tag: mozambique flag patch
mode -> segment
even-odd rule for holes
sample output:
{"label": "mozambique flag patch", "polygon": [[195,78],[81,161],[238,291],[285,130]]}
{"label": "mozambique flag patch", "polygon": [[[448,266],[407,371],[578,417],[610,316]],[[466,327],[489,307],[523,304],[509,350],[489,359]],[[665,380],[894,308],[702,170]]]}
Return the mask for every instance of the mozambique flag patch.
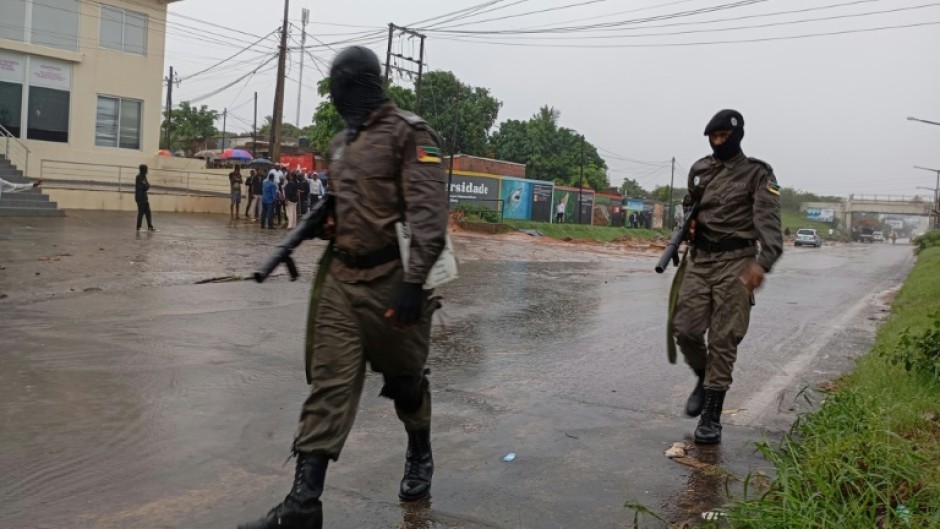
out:
{"label": "mozambique flag patch", "polygon": [[421,163],[440,163],[441,161],[439,148],[431,146],[417,146],[417,161]]}
{"label": "mozambique flag patch", "polygon": [[775,195],[779,196],[780,194],[780,187],[777,183],[773,181],[769,181],[767,187],[768,191]]}

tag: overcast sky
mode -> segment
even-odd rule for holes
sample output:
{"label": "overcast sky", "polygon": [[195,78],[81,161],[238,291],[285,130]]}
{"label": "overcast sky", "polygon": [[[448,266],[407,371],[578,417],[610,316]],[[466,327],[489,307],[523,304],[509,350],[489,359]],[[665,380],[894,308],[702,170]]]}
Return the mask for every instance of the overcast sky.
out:
{"label": "overcast sky", "polygon": [[[500,1],[360,0],[340,2],[290,0],[290,19],[299,26],[302,7],[311,10],[307,44],[318,61],[305,57],[301,125],[310,124],[318,99],[314,87],[336,52],[319,45],[353,38],[364,39],[384,60],[388,22],[424,29],[429,69],[453,71],[464,83],[488,88],[503,104],[498,121],[528,118],[546,103],[561,111],[561,125],[580,131],[604,152],[613,186],[630,176],[648,188],[669,183],[668,159],[677,157],[677,185],[683,185],[688,166],[710,151],[701,130],[717,109],[734,108],[742,112],[746,121],[745,153],[771,163],[781,185],[827,194],[932,194],[916,187],[934,187],[937,175],[912,168],[916,165],[940,168],[940,126],[907,121],[907,115],[940,122],[940,4],[922,0],[753,0],[744,3],[731,0],[506,0]],[[186,0],[170,5],[166,65],[175,67],[183,81],[173,97],[177,101],[201,97],[255,70],[278,46],[274,35],[212,72],[187,78],[277,29],[284,12],[282,0]],[[259,94],[259,121],[272,112],[275,77],[273,60],[256,74],[201,102],[215,109],[232,108],[228,129],[250,130],[253,91]],[[290,54],[284,121],[296,122],[300,51]],[[491,31],[580,26],[630,20],[635,23],[606,30],[563,33],[495,34]],[[484,12],[454,21],[421,21],[485,3]],[[731,4],[746,4],[718,11],[639,23],[635,20]],[[767,39],[917,24],[921,26],[808,38]],[[450,30],[488,32],[471,36],[439,31],[453,25]],[[404,39],[402,51],[407,55],[418,46]],[[813,8],[805,12],[771,16],[753,16]],[[708,41],[753,41],[707,45]],[[299,28],[290,33],[299,42]]]}

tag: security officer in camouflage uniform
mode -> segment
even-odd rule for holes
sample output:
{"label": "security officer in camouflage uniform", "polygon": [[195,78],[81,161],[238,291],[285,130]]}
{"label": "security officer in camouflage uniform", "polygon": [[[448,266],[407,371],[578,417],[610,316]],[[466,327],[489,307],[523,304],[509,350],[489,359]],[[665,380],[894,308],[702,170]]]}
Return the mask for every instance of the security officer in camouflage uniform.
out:
{"label": "security officer in camouflage uniform", "polygon": [[686,413],[691,416],[701,416],[694,435],[696,443],[715,444],[721,441],[720,418],[726,393],[732,382],[732,371],[738,347],[747,332],[753,295],[782,253],[783,243],[781,228],[779,187],[770,164],[745,156],[740,145],[744,135],[744,119],[738,111],[722,110],[714,116],[705,129],[714,154],[696,161],[690,170],[685,205],[700,204],[697,219],[692,227],[691,258],[683,276],[673,320],[673,334],[687,362],[699,379],[687,402]]}
{"label": "security officer in camouflage uniform", "polygon": [[[400,486],[400,500],[413,501],[429,497],[433,467],[430,440],[431,402],[426,369],[432,313],[439,303],[423,287],[430,269],[444,248],[448,216],[444,173],[439,156],[440,138],[421,118],[397,108],[384,93],[378,58],[367,48],[351,47],[338,54],[330,70],[331,98],[347,127],[330,143],[330,182],[335,205],[335,224],[328,221],[326,228],[332,242],[321,265],[329,267],[320,286],[323,293],[311,304],[313,341],[308,375],[313,389],[304,404],[293,449],[297,457],[296,478],[290,494],[266,516],[242,529],[318,529],[322,527],[322,495],[328,462],[337,459],[352,427],[363,387],[367,364],[385,378],[381,395],[391,399],[408,435],[404,478]],[[407,272],[403,268],[394,224],[406,220],[412,233]]]}

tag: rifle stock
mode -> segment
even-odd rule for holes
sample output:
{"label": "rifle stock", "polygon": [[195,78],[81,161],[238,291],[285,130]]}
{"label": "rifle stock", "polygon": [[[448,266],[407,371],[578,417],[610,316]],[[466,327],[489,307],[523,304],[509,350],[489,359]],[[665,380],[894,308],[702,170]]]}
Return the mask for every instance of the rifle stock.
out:
{"label": "rifle stock", "polygon": [[655,268],[657,273],[663,273],[668,266],[671,260],[674,266],[679,266],[679,249],[682,242],[688,238],[691,222],[695,219],[698,212],[698,204],[694,203],[685,216],[683,220],[681,228],[674,233],[662,254]]}
{"label": "rifle stock", "polygon": [[333,197],[328,194],[315,203],[312,207],[302,218],[298,224],[284,239],[254,274],[254,279],[261,284],[282,262],[286,265],[292,281],[297,279],[299,275],[296,265],[291,257],[292,251],[304,241],[314,238],[322,234],[324,224],[333,207]]}

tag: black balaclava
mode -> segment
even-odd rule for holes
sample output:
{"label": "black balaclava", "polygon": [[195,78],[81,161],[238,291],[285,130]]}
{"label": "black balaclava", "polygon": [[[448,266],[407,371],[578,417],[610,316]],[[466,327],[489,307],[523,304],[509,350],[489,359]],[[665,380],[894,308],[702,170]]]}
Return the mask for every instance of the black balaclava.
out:
{"label": "black balaclava", "polygon": [[354,46],[341,51],[333,61],[330,71],[330,94],[334,104],[346,123],[346,134],[348,144],[356,139],[363,124],[372,112],[388,100],[383,87],[379,60],[371,50],[360,46]]}
{"label": "black balaclava", "polygon": [[742,152],[741,145],[744,135],[744,122],[743,117],[740,112],[734,110],[726,109],[718,112],[710,121],[707,125],[704,132],[706,136],[715,131],[732,131],[731,135],[725,142],[720,145],[716,145],[709,140],[715,158],[722,161],[728,160]]}

